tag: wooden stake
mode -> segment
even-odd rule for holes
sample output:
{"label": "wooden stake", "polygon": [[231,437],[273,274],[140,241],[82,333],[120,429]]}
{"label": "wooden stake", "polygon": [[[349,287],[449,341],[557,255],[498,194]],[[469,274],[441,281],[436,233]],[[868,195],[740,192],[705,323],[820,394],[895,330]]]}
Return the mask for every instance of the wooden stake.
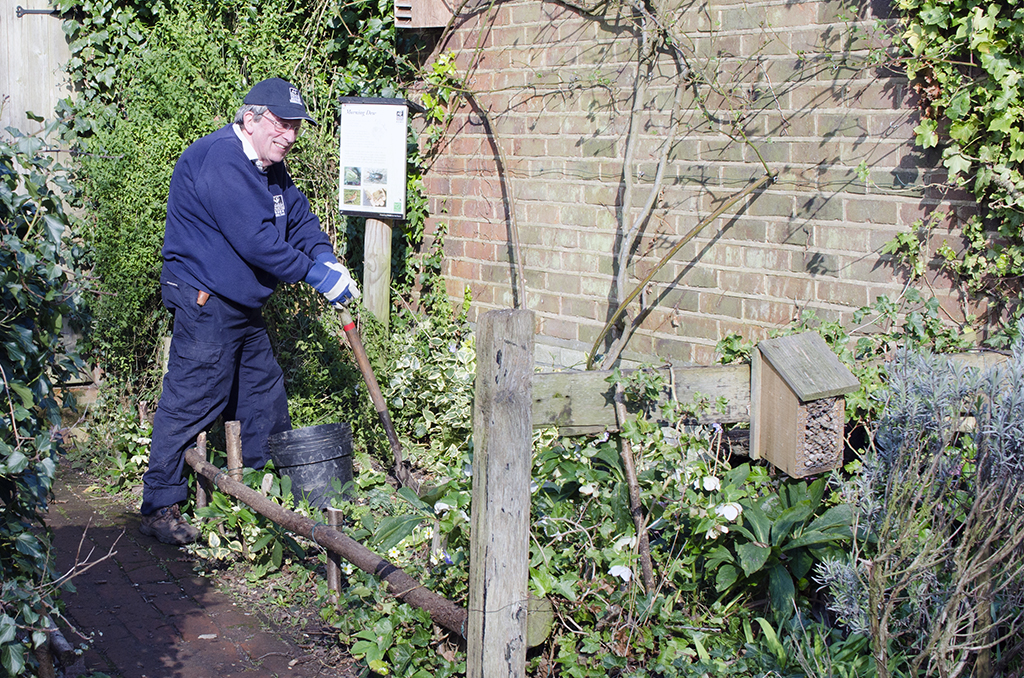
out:
{"label": "wooden stake", "polygon": [[243,461],[240,432],[240,421],[228,421],[224,423],[226,440],[227,471],[231,478],[239,482],[243,481]]}
{"label": "wooden stake", "polygon": [[[200,475],[197,480],[195,504],[197,508],[204,508],[209,505],[209,501],[212,496],[212,487],[209,480]],[[198,433],[196,446],[197,450],[200,457],[205,460],[208,458],[207,453],[207,433],[205,431]]]}
{"label": "wooden stake", "polygon": [[[336,603],[339,597],[341,586],[341,558],[338,554],[328,551],[327,555],[326,574],[328,588],[332,593],[332,601]],[[326,511],[328,519],[328,524],[331,528],[336,530],[340,527],[343,514],[343,510],[332,507],[328,507]]]}
{"label": "wooden stake", "polygon": [[467,640],[467,678],[523,677],[526,669],[530,495],[532,448],[532,384],[534,341],[534,313],[523,310],[491,311],[480,318],[477,331],[477,369],[474,412],[474,445],[469,592],[469,620]]}

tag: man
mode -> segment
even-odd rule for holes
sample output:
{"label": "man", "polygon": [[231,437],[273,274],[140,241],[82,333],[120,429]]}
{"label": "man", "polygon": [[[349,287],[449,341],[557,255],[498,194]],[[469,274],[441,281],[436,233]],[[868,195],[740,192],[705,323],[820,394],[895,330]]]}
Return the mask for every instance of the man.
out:
{"label": "man", "polygon": [[323,233],[306,197],[296,187],[282,162],[301,132],[303,120],[314,125],[297,88],[277,77],[255,84],[231,124],[194,142],[179,158],[170,182],[161,279],[162,302],[173,313],[174,325],[167,372],[154,421],[148,471],[144,474],[141,532],[169,544],[185,544],[194,541],[199,532],[182,518],[178,504],[188,498],[183,453],[218,416],[240,421],[244,466],[260,469],[269,458],[267,436],[291,428],[282,372],[273,355],[261,309],[278,283],[305,281],[325,296],[330,304],[340,304],[360,295],[346,268],[337,262],[329,238]]}

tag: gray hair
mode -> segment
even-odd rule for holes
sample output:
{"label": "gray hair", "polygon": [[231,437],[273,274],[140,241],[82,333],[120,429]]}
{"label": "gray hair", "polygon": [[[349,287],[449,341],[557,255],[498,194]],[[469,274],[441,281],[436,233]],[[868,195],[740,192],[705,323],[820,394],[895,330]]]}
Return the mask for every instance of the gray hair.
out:
{"label": "gray hair", "polygon": [[254,120],[258,122],[264,114],[268,111],[268,107],[264,105],[243,104],[238,110],[235,115],[234,124],[241,125],[245,114],[249,112],[253,113]]}

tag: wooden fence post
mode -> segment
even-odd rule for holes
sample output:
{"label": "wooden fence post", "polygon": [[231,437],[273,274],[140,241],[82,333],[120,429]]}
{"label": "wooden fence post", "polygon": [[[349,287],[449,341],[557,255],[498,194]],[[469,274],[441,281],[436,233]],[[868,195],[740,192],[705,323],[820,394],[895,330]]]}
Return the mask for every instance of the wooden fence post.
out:
{"label": "wooden fence post", "polygon": [[534,346],[534,314],[525,310],[490,311],[480,318],[477,330],[477,369],[474,410],[474,443],[469,590],[469,612],[467,628],[467,678],[518,678],[525,676],[527,595],[529,548],[530,487],[532,458],[532,382]]}

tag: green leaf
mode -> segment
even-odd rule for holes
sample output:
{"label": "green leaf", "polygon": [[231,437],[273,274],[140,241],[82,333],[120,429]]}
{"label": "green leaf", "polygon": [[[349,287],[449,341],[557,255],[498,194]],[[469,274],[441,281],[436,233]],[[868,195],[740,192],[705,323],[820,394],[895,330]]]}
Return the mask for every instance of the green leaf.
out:
{"label": "green leaf", "polygon": [[972,164],[972,162],[960,153],[952,153],[943,159],[943,163],[949,171],[950,178],[969,174]]}
{"label": "green leaf", "polygon": [[381,520],[374,534],[373,542],[381,551],[386,551],[398,544],[412,533],[416,527],[424,521],[425,517],[421,515],[404,515],[402,516],[388,516]]}
{"label": "green leaf", "polygon": [[11,617],[5,614],[0,617],[0,645],[4,645],[12,642],[15,638],[17,630],[17,626],[15,620]]}
{"label": "green leaf", "polygon": [[804,547],[834,542],[849,536],[848,534],[843,534],[837,531],[826,532],[812,531],[808,531],[786,543],[782,548],[784,552],[794,549]]}
{"label": "green leaf", "polygon": [[777,563],[769,568],[769,598],[772,608],[781,619],[787,619],[793,614],[796,591],[792,576],[782,563]]}
{"label": "green leaf", "polygon": [[7,671],[8,675],[15,676],[20,674],[25,669],[24,648],[21,644],[5,644],[0,651],[0,665]]}
{"label": "green leaf", "polygon": [[949,10],[941,5],[936,6],[931,6],[927,9],[923,11],[919,15],[924,24],[929,25],[933,25],[945,27],[949,14]]}
{"label": "green leaf", "polygon": [[802,503],[787,509],[777,518],[772,526],[772,540],[771,542],[773,546],[781,546],[798,525],[802,525],[812,513],[812,507],[806,503]]}
{"label": "green leaf", "polygon": [[786,653],[784,648],[781,643],[775,630],[769,622],[765,618],[758,617],[755,620],[760,626],[765,637],[765,640],[771,650],[775,655],[780,665],[785,666],[786,662]]}
{"label": "green leaf", "polygon": [[736,549],[740,565],[746,577],[758,571],[764,566],[771,554],[771,548],[747,542],[737,545]]}
{"label": "green leaf", "polygon": [[731,588],[738,581],[740,574],[740,569],[731,563],[722,563],[717,569],[715,579],[717,591],[722,592]]}
{"label": "green leaf", "polygon": [[50,241],[60,245],[65,228],[65,224],[59,219],[52,215],[48,214],[43,217],[44,223],[48,233]]}
{"label": "green leaf", "polygon": [[816,518],[807,526],[807,530],[812,531],[825,531],[837,528],[845,528],[842,534],[848,534],[853,520],[853,507],[849,504],[838,504],[831,507],[820,516]]}
{"label": "green leaf", "polygon": [[34,397],[32,391],[28,387],[21,383],[15,382],[11,382],[9,385],[10,389],[16,393],[21,400],[24,407],[31,408],[33,404]]}
{"label": "green leaf", "polygon": [[756,540],[764,544],[771,544],[770,539],[772,524],[760,506],[751,503],[741,502],[744,508],[743,515],[745,525],[748,525]]}
{"label": "green leaf", "polygon": [[938,120],[928,118],[923,120],[915,129],[916,139],[916,143],[923,148],[932,148],[938,146],[938,136],[937,132]]}

